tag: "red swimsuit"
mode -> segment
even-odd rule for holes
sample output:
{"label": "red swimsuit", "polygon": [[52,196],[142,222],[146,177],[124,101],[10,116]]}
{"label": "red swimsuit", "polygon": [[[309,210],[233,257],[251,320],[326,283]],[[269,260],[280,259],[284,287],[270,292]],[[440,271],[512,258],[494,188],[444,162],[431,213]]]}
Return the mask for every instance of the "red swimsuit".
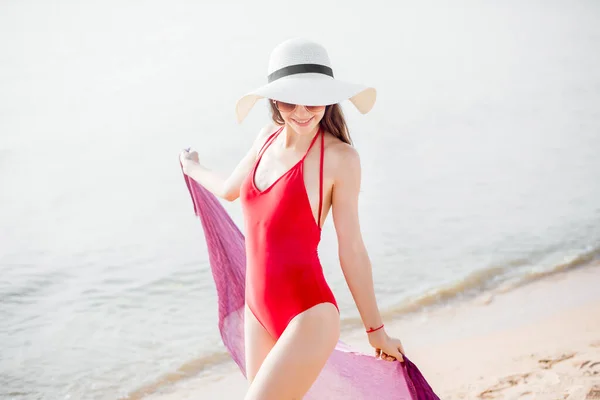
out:
{"label": "red swimsuit", "polygon": [[279,338],[291,320],[300,313],[318,304],[328,302],[337,306],[336,300],[324,277],[317,251],[321,236],[320,224],[316,222],[311,209],[303,178],[303,166],[306,156],[316,141],[317,137],[321,135],[319,209],[317,221],[321,220],[323,185],[324,136],[320,129],[313,139],[305,155],[290,169],[268,187],[261,191],[255,186],[255,172],[265,151],[283,129],[283,127],[268,138],[260,152],[253,168],[241,186],[240,197],[245,217],[246,233],[246,255],[247,259],[245,297],[247,305],[258,320],[275,339]]}

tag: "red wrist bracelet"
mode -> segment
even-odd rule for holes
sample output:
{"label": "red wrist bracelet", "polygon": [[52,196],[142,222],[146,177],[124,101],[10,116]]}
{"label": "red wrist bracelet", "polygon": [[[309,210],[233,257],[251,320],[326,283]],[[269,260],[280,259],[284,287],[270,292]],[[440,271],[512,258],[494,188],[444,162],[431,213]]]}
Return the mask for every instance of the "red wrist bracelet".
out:
{"label": "red wrist bracelet", "polygon": [[376,328],[370,328],[367,330],[366,331],[367,333],[371,333],[381,329],[385,326],[384,325],[383,323],[382,325]]}

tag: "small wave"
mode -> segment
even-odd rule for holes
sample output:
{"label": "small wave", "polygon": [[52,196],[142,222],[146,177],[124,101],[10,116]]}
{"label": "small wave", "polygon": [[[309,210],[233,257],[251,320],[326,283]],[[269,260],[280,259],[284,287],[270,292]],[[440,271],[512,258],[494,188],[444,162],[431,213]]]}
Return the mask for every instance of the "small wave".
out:
{"label": "small wave", "polygon": [[500,288],[502,292],[506,292],[536,281],[555,275],[561,274],[577,268],[596,265],[595,261],[600,260],[600,247],[576,256],[570,260],[556,265],[546,270],[541,271],[529,272],[524,275],[520,276],[517,280],[509,282]]}
{"label": "small wave", "polygon": [[[439,287],[407,300],[396,306],[388,309],[381,312],[383,319],[391,319],[418,312],[430,307],[441,305],[460,298],[464,298],[470,294],[478,293],[482,291],[491,289],[493,284],[505,275],[509,265],[491,267],[476,271],[459,281],[446,286]],[[361,321],[359,317],[347,318],[341,321],[341,326],[344,331],[351,330],[361,326]],[[518,260],[510,263],[510,265],[521,264]]]}
{"label": "small wave", "polygon": [[216,352],[188,362],[179,367],[176,371],[170,372],[161,376],[154,381],[130,393],[126,397],[122,397],[121,400],[138,400],[150,395],[165,387],[171,386],[182,380],[198,375],[205,370],[228,361],[231,359],[228,352]]}

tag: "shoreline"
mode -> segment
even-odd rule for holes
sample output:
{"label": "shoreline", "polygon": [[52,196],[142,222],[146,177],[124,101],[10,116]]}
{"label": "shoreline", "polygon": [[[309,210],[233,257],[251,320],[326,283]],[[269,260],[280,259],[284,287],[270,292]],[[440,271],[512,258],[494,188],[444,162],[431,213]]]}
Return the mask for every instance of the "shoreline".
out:
{"label": "shoreline", "polygon": [[[402,317],[386,323],[387,332],[401,339],[408,355],[417,365],[440,398],[445,400],[464,399],[584,399],[596,384],[600,389],[600,263],[594,262],[589,265],[559,273],[517,287],[509,291],[497,290],[482,294],[473,299]],[[230,362],[213,371],[181,381],[143,398],[150,400],[178,400],[192,398],[228,399],[243,398],[247,383],[235,364]],[[371,350],[362,330],[356,330],[342,333],[341,340],[360,351],[370,354]]]}

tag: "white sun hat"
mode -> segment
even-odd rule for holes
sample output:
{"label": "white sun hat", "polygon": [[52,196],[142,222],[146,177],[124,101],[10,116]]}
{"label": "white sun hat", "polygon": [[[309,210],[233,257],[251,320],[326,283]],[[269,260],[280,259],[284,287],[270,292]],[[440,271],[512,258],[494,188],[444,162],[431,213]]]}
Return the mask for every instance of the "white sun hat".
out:
{"label": "white sun hat", "polygon": [[328,54],[322,45],[306,39],[290,39],[278,45],[271,53],[268,69],[267,84],[247,94],[238,100],[236,107],[236,116],[239,123],[243,121],[258,100],[264,98],[275,100],[288,103],[309,106],[318,106],[336,104],[349,99],[361,113],[366,114],[372,109],[376,99],[376,89],[358,84],[350,83],[335,79]]}

